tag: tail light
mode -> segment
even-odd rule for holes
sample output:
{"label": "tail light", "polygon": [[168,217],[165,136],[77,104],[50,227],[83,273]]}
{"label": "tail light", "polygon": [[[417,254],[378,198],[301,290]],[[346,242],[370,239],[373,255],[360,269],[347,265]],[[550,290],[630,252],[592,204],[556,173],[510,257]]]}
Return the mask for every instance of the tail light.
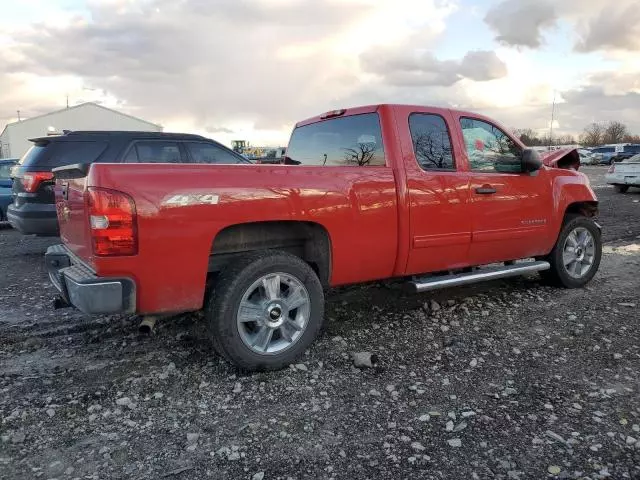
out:
{"label": "tail light", "polygon": [[615,171],[615,164],[612,164],[608,170],[608,173],[614,173]]}
{"label": "tail light", "polygon": [[22,181],[23,187],[26,192],[33,193],[37,191],[42,182],[53,180],[53,172],[28,172],[23,174]]}
{"label": "tail light", "polygon": [[88,208],[91,234],[94,254],[98,256],[112,256],[135,255],[138,249],[137,240],[136,213],[135,204],[132,198],[120,191],[89,187],[88,192]]}

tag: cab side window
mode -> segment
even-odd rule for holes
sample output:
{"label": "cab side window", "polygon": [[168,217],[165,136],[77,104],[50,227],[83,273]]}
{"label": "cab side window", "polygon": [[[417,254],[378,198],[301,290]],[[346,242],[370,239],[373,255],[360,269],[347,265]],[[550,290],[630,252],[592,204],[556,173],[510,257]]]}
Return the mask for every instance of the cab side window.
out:
{"label": "cab side window", "polygon": [[496,126],[482,120],[469,118],[460,118],[462,132],[471,170],[476,171],[507,173],[520,173],[522,150],[512,139]]}
{"label": "cab side window", "polygon": [[440,115],[414,113],[409,118],[409,123],[416,160],[423,170],[455,170],[455,164],[452,151],[452,146],[450,136],[444,119]]}

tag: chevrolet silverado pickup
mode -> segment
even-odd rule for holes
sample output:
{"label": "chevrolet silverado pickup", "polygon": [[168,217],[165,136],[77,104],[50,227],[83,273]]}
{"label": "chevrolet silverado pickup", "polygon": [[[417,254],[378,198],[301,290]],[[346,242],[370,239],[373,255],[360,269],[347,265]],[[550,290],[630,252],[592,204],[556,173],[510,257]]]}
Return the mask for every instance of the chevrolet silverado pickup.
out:
{"label": "chevrolet silverado pickup", "polygon": [[590,281],[598,270],[602,249],[600,228],[594,220],[599,204],[586,176],[580,172],[577,151],[557,152],[543,160],[495,121],[477,114],[440,108],[387,104],[337,110],[300,122],[294,127],[283,165],[109,164],[102,163],[70,165],[53,170],[57,179],[56,204],[63,244],[51,247],[45,256],[50,276],[63,301],[87,313],[156,315],[203,310],[213,347],[228,360],[246,370],[281,368],[296,360],[314,340],[323,322],[324,288],[390,278],[402,278],[416,292],[536,272],[559,287],[578,288]]}

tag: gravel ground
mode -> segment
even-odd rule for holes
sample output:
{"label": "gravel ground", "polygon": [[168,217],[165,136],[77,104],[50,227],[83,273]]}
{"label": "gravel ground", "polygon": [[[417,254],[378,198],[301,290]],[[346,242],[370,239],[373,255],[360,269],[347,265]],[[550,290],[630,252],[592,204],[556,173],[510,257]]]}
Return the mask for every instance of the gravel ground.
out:
{"label": "gravel ground", "polygon": [[[603,184],[604,168],[586,168],[602,203],[600,219],[607,244],[599,275],[586,289],[569,291],[543,287],[535,277],[447,290],[432,295],[404,296],[393,282],[341,289],[328,293],[326,330],[299,364],[281,372],[248,375],[240,374],[213,354],[202,336],[202,320],[193,314],[162,322],[152,337],[138,336],[136,319],[125,317],[88,317],[72,310],[51,310],[53,291],[44,272],[42,254],[52,240],[20,237],[14,230],[0,229],[0,415],[0,478],[15,479],[160,479],[238,478],[243,479],[309,478],[446,479],[640,478],[640,332],[638,308],[640,285],[640,192],[620,196]],[[372,368],[354,368],[351,353],[372,352],[375,362]]]}

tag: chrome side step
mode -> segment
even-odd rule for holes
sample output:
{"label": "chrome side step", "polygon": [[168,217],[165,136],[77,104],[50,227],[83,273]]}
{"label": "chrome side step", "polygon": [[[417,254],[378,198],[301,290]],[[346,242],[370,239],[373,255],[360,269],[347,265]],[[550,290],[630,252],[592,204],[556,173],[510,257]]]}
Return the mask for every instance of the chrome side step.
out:
{"label": "chrome side step", "polygon": [[545,261],[535,261],[517,263],[513,265],[497,267],[488,267],[479,271],[468,273],[453,274],[441,276],[417,278],[408,283],[416,293],[430,291],[449,287],[466,285],[484,281],[500,279],[528,274],[549,269],[551,265]]}

